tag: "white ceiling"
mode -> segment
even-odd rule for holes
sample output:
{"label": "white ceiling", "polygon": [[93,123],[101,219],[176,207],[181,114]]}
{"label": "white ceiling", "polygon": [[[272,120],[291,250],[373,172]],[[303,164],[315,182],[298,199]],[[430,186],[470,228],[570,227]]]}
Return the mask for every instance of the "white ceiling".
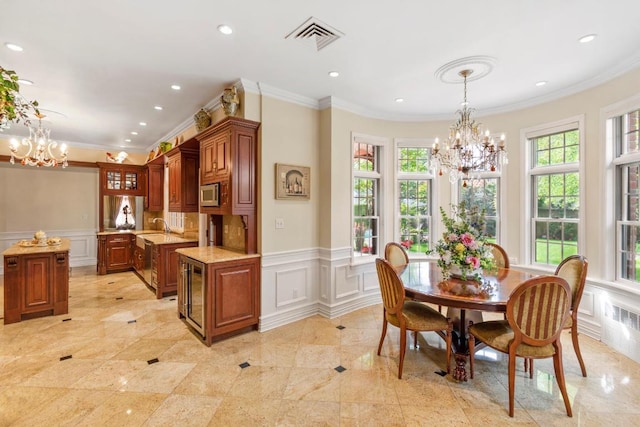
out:
{"label": "white ceiling", "polygon": [[[447,63],[469,57],[488,57],[492,62],[488,76],[469,83],[469,102],[482,115],[540,103],[594,86],[640,66],[640,0],[463,0],[453,1],[411,0],[327,0],[321,1],[267,0],[108,0],[3,0],[0,4],[0,64],[36,84],[20,87],[27,100],[38,100],[47,117],[43,121],[54,139],[71,145],[143,151],[172,136],[170,132],[240,79],[314,100],[332,97],[333,102],[357,108],[372,116],[403,120],[424,120],[452,117],[462,98],[462,85],[443,82],[435,72]],[[318,52],[314,41],[284,38],[312,16],[345,35]],[[219,24],[230,24],[235,33],[227,37],[215,30]],[[599,35],[592,43],[580,44],[577,39],[592,32]],[[24,135],[24,126],[14,125],[5,134]],[[25,49],[17,53],[4,47],[4,43],[16,43]],[[340,72],[338,79],[327,76],[332,69]],[[181,84],[180,92],[169,89],[171,84]],[[534,84],[542,80],[549,82],[541,88]],[[162,111],[153,110],[155,105],[164,106]],[[401,96],[405,103],[394,102]]]}

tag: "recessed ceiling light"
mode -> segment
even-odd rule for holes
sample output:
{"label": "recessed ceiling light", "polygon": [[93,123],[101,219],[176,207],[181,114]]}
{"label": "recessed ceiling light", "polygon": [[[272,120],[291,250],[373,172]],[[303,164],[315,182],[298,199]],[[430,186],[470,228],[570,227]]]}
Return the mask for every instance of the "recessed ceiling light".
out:
{"label": "recessed ceiling light", "polygon": [[131,139],[128,138],[123,141],[125,142],[131,142]]}
{"label": "recessed ceiling light", "polygon": [[132,131],[131,134],[134,135],[138,135],[138,132],[134,131]]}
{"label": "recessed ceiling light", "polygon": [[171,85],[171,89],[175,90],[179,90],[181,89],[180,85],[174,84],[175,85]]}
{"label": "recessed ceiling light", "polygon": [[539,87],[543,86],[547,84],[547,81],[539,81],[534,84]]}
{"label": "recessed ceiling light", "polygon": [[327,74],[329,74],[329,76],[333,77],[337,77],[339,76],[339,72],[335,71],[331,71]]}
{"label": "recessed ceiling light", "polygon": [[233,33],[233,29],[230,26],[226,25],[222,24],[224,25],[219,25],[217,28],[219,32],[225,35],[229,35]]}
{"label": "recessed ceiling light", "polygon": [[139,125],[142,126],[147,126],[147,123],[145,122],[139,122]]}
{"label": "recessed ceiling light", "polygon": [[395,101],[397,103],[403,103],[404,101],[404,99],[402,98],[396,98]]}
{"label": "recessed ceiling light", "polygon": [[28,85],[28,86],[33,85],[33,81],[32,81],[25,79],[18,79],[18,81],[17,81],[19,84]]}
{"label": "recessed ceiling light", "polygon": [[8,49],[19,52],[23,51],[23,49],[21,46],[11,43],[5,43],[5,45]]}
{"label": "recessed ceiling light", "polygon": [[596,34],[588,34],[590,35],[586,35],[580,38],[579,41],[581,43],[587,43],[592,41],[596,38]]}
{"label": "recessed ceiling light", "polygon": [[163,108],[162,106],[161,106],[154,106],[154,109],[159,111],[164,109]]}

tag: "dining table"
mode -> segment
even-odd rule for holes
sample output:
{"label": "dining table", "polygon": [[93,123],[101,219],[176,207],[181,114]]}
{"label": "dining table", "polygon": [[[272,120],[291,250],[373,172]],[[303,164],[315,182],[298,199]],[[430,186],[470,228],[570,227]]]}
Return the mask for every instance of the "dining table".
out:
{"label": "dining table", "polygon": [[467,339],[467,310],[486,312],[506,312],[507,301],[513,290],[523,282],[537,275],[513,268],[500,268],[493,272],[483,272],[480,281],[451,277],[445,279],[436,260],[420,260],[411,262],[400,268],[398,272],[404,284],[406,298],[452,308],[459,310],[459,319],[452,319],[454,326],[452,341],[452,346],[455,362],[455,368],[452,375],[455,380],[462,381],[467,381],[466,364],[469,353]]}

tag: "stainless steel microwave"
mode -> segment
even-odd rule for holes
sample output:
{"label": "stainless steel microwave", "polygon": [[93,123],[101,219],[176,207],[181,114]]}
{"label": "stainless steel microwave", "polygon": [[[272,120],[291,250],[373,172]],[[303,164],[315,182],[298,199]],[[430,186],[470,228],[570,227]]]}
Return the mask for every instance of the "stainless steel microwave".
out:
{"label": "stainless steel microwave", "polygon": [[200,188],[200,206],[209,207],[219,207],[219,183],[214,183],[212,184],[202,185]]}

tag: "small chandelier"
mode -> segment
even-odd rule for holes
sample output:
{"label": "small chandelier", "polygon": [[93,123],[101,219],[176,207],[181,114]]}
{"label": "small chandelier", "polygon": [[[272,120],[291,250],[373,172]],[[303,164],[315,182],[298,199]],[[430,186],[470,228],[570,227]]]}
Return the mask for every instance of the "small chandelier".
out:
{"label": "small chandelier", "polygon": [[[57,142],[50,139],[50,129],[43,129],[41,123],[42,118],[46,116],[38,113],[36,115],[38,119],[38,129],[29,125],[29,130],[30,134],[28,138],[23,138],[21,144],[15,139],[10,140],[10,146],[11,154],[10,163],[14,164],[17,158],[22,165],[41,167],[55,167],[61,164],[63,168],[68,167],[67,158],[68,153],[66,144],[61,144],[60,149],[60,156],[58,159],[51,151],[57,147]],[[26,148],[26,152],[22,154],[17,153],[21,146]]]}
{"label": "small chandelier", "polygon": [[461,109],[456,112],[459,116],[457,120],[450,128],[449,136],[441,148],[437,137],[431,152],[431,168],[441,176],[445,172],[449,172],[450,183],[454,183],[461,179],[463,180],[463,186],[467,187],[467,180],[475,177],[481,172],[496,171],[498,167],[508,162],[504,135],[502,135],[497,146],[488,129],[483,135],[481,128],[481,124],[470,118],[474,108],[468,108],[467,95],[467,77],[472,74],[474,70],[466,69],[458,73],[464,80],[464,101]]}

